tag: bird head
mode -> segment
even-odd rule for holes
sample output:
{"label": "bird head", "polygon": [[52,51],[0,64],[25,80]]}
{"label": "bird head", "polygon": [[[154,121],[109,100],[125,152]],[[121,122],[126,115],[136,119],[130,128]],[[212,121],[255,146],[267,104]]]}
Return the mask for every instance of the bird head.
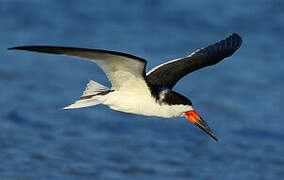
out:
{"label": "bird head", "polygon": [[182,116],[182,117],[186,116],[188,120],[197,126],[209,135],[215,140],[218,141],[217,137],[214,135],[208,126],[205,122],[192,107],[192,103],[189,99],[178,93],[174,91],[170,90],[166,90],[162,91],[157,91],[158,93],[158,102],[162,104],[163,103],[169,105],[177,105],[178,109],[176,112],[178,113],[178,116]]}

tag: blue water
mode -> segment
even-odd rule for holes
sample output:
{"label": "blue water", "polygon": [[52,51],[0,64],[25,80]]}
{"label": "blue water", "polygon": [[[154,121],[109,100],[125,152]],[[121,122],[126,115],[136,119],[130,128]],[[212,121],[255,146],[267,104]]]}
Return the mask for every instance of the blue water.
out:
{"label": "blue water", "polygon": [[[282,0],[243,0],[221,1],[201,0],[157,1],[145,0],[137,1],[115,0],[117,1],[35,0],[24,1],[16,0],[0,0],[0,162],[0,179],[7,180],[54,179],[58,180],[89,179],[112,180],[116,179],[133,180],[147,179],[164,180],[202,179],[210,180],[271,179],[281,179],[284,175],[284,121],[283,117],[284,95],[284,67],[283,63],[284,31],[284,4]],[[92,79],[106,85],[111,86],[102,71],[93,63],[65,57],[19,51],[7,51],[8,47],[23,45],[60,45],[113,50],[134,54],[148,60],[148,70],[165,61],[184,56],[199,48],[224,38],[233,32],[238,32],[243,38],[243,45],[234,55],[216,66],[204,69],[190,74],[177,84],[175,90],[185,95],[191,99],[196,110],[207,122],[220,141],[216,142],[183,118],[167,119],[140,116],[113,111],[103,106],[67,111],[60,110],[60,108],[71,103],[79,97],[89,79]]]}

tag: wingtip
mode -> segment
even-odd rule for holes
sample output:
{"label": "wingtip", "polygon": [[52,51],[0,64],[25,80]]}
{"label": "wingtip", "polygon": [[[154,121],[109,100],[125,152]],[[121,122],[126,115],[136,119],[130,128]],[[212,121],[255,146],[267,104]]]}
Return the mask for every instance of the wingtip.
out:
{"label": "wingtip", "polygon": [[242,39],[240,35],[238,33],[234,32],[235,33],[232,33],[231,37],[234,39],[237,44],[236,45],[237,50],[239,47],[240,49],[240,47],[242,43]]}
{"label": "wingtip", "polygon": [[15,47],[9,47],[8,50],[28,50],[26,48],[29,46],[17,46]]}
{"label": "wingtip", "polygon": [[10,50],[17,50],[32,51],[42,53],[59,54],[63,54],[63,52],[62,47],[50,46],[44,46],[39,45],[35,46],[21,46],[11,47],[7,49]]}
{"label": "wingtip", "polygon": [[234,32],[233,31],[232,36],[236,36],[240,38],[242,37],[238,34],[239,33]]}
{"label": "wingtip", "polygon": [[227,57],[231,56],[234,52],[240,48],[242,44],[242,39],[240,35],[237,33],[235,32],[233,33],[225,39],[216,43],[217,46],[217,43],[220,48],[225,48],[227,49],[227,53],[224,57],[224,58]]}
{"label": "wingtip", "polygon": [[14,50],[18,48],[16,47],[11,47],[7,48],[7,50]]}

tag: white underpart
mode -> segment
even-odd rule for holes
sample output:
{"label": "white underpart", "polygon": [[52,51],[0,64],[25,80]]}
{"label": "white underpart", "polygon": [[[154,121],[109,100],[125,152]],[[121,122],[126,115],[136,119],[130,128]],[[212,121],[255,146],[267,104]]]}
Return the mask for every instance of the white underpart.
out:
{"label": "white underpart", "polygon": [[[109,106],[112,109],[124,112],[150,116],[156,116],[168,118],[174,117],[183,116],[185,111],[192,110],[192,107],[187,105],[169,105],[156,102],[155,98],[151,94],[150,90],[143,77],[146,61],[139,59],[111,53],[88,51],[66,51],[64,55],[88,59],[98,64],[104,71],[111,82],[113,91],[103,95],[99,95],[98,92],[105,89],[109,90],[108,88],[94,82],[89,83],[83,95],[84,96],[89,96],[97,93],[98,94],[88,99],[81,99],[63,109],[68,109],[86,107],[101,104]],[[155,68],[162,66],[162,65]]]}
{"label": "white underpart", "polygon": [[[187,111],[192,110],[192,107],[187,105],[169,105],[162,103],[158,103],[155,99],[151,94],[149,89],[147,85],[143,85],[143,83],[134,83],[132,88],[112,91],[105,95],[94,95],[91,99],[87,99],[79,100],[63,109],[69,109],[80,108],[97,105],[98,104],[102,104],[110,107],[111,109],[124,112],[148,116],[155,116],[167,118],[177,117],[184,116],[184,112]],[[90,82],[87,87],[87,91],[83,94],[88,94],[95,91],[91,87],[98,87],[96,86],[90,86]],[[166,91],[161,94],[160,98],[163,98]],[[95,84],[91,80],[91,84]]]}
{"label": "white underpart", "polygon": [[173,105],[161,104],[157,102],[156,102],[155,98],[151,95],[149,88],[146,86],[142,87],[141,84],[137,84],[137,86],[134,83],[133,87],[138,87],[139,86],[141,88],[134,88],[126,90],[118,91],[113,91],[106,95],[105,99],[106,100],[102,103],[108,106],[112,109],[124,112],[138,114],[148,116],[155,116],[167,118],[184,116],[184,112],[187,111],[192,110],[192,107],[187,105]]}
{"label": "white underpart", "polygon": [[154,98],[145,94],[138,92],[125,92],[115,91],[113,92],[112,92],[107,95],[108,97],[106,101],[105,100],[105,105],[107,105],[112,109],[124,112],[143,115],[148,116],[155,116],[167,118],[178,117],[183,116],[186,111],[192,110],[192,106],[180,105],[172,105],[160,104],[156,102]]}

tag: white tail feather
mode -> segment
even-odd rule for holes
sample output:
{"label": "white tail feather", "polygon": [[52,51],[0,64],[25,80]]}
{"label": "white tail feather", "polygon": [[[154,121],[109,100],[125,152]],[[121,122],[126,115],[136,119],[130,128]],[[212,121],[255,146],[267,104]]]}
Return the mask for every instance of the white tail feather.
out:
{"label": "white tail feather", "polygon": [[101,104],[101,101],[99,97],[98,99],[96,95],[97,95],[100,93],[107,91],[111,90],[110,89],[92,80],[91,79],[87,85],[87,86],[79,100],[75,101],[76,102],[72,104],[62,108],[65,109],[71,109],[87,107],[92,106],[99,104]]}
{"label": "white tail feather", "polygon": [[62,108],[64,109],[73,109],[86,107],[93,106],[101,103],[95,99],[89,99],[87,100],[82,100],[74,101],[76,102],[72,104],[65,107]]}
{"label": "white tail feather", "polygon": [[99,83],[96,82],[92,80],[90,80],[88,84],[81,97],[88,96],[90,96],[95,95],[102,92],[110,90],[110,89],[104,86]]}

